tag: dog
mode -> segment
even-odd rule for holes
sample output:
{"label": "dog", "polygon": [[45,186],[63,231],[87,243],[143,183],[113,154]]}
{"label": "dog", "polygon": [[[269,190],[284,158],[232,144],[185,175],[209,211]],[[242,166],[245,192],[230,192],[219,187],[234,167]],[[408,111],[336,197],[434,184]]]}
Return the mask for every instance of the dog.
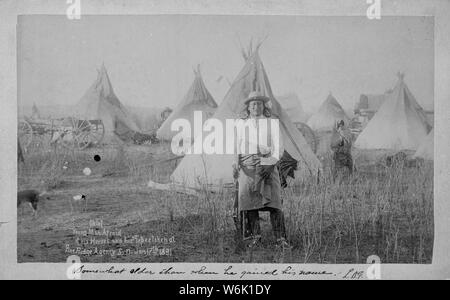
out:
{"label": "dog", "polygon": [[[29,189],[31,190],[27,190],[19,191],[17,194],[17,207],[21,206],[24,203],[29,203],[29,204],[33,211],[33,215],[34,217],[37,215],[38,203],[43,196],[48,193],[46,191],[42,192],[39,192],[36,190]],[[46,198],[49,199],[49,197]]]}

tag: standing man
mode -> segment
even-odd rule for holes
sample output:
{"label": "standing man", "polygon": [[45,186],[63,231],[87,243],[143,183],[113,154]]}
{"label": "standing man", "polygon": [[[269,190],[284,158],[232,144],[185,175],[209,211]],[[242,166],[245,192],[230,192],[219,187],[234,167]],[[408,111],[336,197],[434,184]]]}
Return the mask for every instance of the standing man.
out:
{"label": "standing man", "polygon": [[352,148],[352,141],[351,132],[346,128],[343,120],[341,120],[336,123],[331,141],[331,149],[333,153],[333,160],[334,164],[333,169],[333,180],[340,179],[348,176],[353,173],[353,162],[351,150]]}
{"label": "standing man", "polygon": [[[237,145],[238,149],[233,168],[233,177],[238,180],[239,187],[238,198],[238,209],[243,217],[242,223],[245,229],[244,235],[251,239],[251,246],[257,245],[261,239],[261,232],[259,220],[259,211],[269,211],[271,223],[278,247],[286,249],[291,248],[286,240],[284,216],[282,211],[281,188],[279,173],[276,164],[283,153],[283,142],[280,132],[269,132],[270,124],[270,110],[267,105],[270,99],[259,92],[251,92],[245,102],[244,117],[242,121],[245,126],[240,126],[237,135]],[[268,126],[261,126],[265,121]]]}

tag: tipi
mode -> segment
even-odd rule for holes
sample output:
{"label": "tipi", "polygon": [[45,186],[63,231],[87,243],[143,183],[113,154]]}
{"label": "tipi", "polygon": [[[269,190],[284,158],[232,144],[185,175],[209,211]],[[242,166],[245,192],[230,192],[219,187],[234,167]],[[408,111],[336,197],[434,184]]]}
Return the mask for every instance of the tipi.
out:
{"label": "tipi", "polygon": [[113,136],[117,126],[121,126],[121,131],[124,127],[135,132],[140,130],[128,111],[118,99],[113,90],[106,68],[105,69],[104,63],[98,73],[97,79],[91,86],[77,104],[75,108],[75,116],[81,119],[96,120],[102,120],[105,130],[105,136],[109,137]]}
{"label": "tipi", "polygon": [[276,98],[291,120],[292,122],[296,123],[300,122],[304,123],[306,120],[306,115],[302,108],[302,106],[298,96],[294,93],[289,93],[281,96],[277,96]]}
{"label": "tipi", "polygon": [[[171,130],[172,122],[176,119],[186,119],[193,125],[194,111],[202,111],[203,115],[201,120],[205,121],[214,114],[217,107],[217,104],[207,89],[202,78],[199,67],[195,71],[194,69],[195,78],[190,88],[184,98],[169,116],[163,123],[157,132],[157,137],[162,140],[171,140],[172,138],[177,132]],[[192,131],[190,136],[194,138]]]}
{"label": "tipi", "polygon": [[426,160],[434,160],[434,129],[432,129],[430,133],[426,136],[419,146],[415,154],[414,153],[414,158],[422,158]]}
{"label": "tipi", "polygon": [[355,147],[363,149],[386,149],[401,150],[405,149],[416,150],[420,143],[426,136],[429,130],[429,126],[426,120],[423,110],[417,102],[404,81],[404,74],[398,74],[399,79],[394,89],[387,97],[382,105],[358,137],[355,143]]}
{"label": "tipi", "polygon": [[327,98],[316,113],[310,117],[306,124],[314,130],[319,131],[331,131],[336,122],[340,120],[344,120],[345,124],[348,125],[350,120],[343,109],[334,96],[330,93]]}
{"label": "tipi", "polygon": [[[254,51],[249,51],[248,55],[244,55],[246,63],[232,84],[213,117],[225,123],[225,119],[238,119],[244,108],[244,101],[252,91],[257,91],[271,98],[272,106],[272,115],[280,120],[280,128],[286,151],[299,162],[299,171],[304,172],[308,175],[315,175],[321,166],[319,161],[315,155],[311,150],[305,139],[295,127],[287,115],[273,95],[268,78],[258,52],[259,45]],[[211,188],[219,187],[233,183],[232,173],[233,155],[227,154],[198,155],[192,154],[188,154],[182,160],[171,176],[172,182],[182,184],[187,187],[196,188],[206,185]],[[300,172],[297,176],[302,176]],[[206,128],[208,122],[204,125]]]}

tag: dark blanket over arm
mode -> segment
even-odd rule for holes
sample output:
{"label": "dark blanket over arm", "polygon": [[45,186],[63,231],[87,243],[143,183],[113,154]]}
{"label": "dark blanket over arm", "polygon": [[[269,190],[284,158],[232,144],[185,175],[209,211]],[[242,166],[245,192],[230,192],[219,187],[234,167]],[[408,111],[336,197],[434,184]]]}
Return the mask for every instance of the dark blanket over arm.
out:
{"label": "dark blanket over arm", "polygon": [[283,155],[277,164],[278,170],[279,168],[279,172],[281,187],[283,188],[287,187],[287,178],[290,177],[294,179],[295,177],[295,171],[297,170],[298,166],[298,162],[286,151],[284,151]]}

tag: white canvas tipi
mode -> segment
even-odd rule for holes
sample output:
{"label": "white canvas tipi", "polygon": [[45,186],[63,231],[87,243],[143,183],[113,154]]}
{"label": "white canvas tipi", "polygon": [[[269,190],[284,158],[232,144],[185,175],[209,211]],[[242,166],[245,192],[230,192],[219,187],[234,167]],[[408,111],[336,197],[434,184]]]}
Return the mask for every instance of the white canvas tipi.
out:
{"label": "white canvas tipi", "polygon": [[426,160],[434,160],[434,128],[425,138],[421,143],[418,148],[415,154],[414,153],[414,158],[422,158]]}
{"label": "white canvas tipi", "polygon": [[113,136],[117,126],[127,127],[129,130],[138,131],[140,130],[128,111],[118,99],[114,92],[108,75],[104,64],[98,72],[99,73],[96,80],[87,91],[77,104],[75,108],[75,116],[81,119],[96,120],[102,120],[105,130],[105,137]]}
{"label": "white canvas tipi", "polygon": [[40,113],[35,103],[33,103],[32,110],[31,118],[34,119],[40,119]]}
{"label": "white canvas tipi", "polygon": [[399,74],[399,79],[394,89],[387,97],[382,105],[358,137],[355,143],[355,147],[363,149],[373,149],[416,150],[420,143],[428,135],[429,126],[424,115],[423,110],[417,102],[405,83],[403,74]]}
{"label": "white canvas tipi", "polygon": [[310,117],[306,124],[314,130],[319,131],[331,131],[335,125],[338,120],[344,120],[345,124],[348,125],[350,120],[343,109],[334,96],[330,93],[327,98],[316,113]]}
{"label": "white canvas tipi", "polygon": [[[176,119],[184,119],[189,120],[190,124],[194,124],[193,120],[194,118],[194,111],[202,111],[202,120],[205,121],[213,115],[217,107],[217,104],[207,89],[201,76],[199,68],[194,71],[195,75],[195,78],[190,88],[184,98],[169,116],[163,123],[157,132],[158,139],[170,141],[177,132],[171,130],[172,122]],[[191,132],[191,137],[194,138],[192,130]]]}
{"label": "white canvas tipi", "polygon": [[[225,124],[225,119],[236,119],[240,117],[244,107],[244,101],[252,91],[257,91],[271,99],[272,105],[272,115],[280,120],[280,128],[286,151],[294,158],[299,161],[299,169],[301,172],[296,175],[301,176],[302,174],[315,175],[321,166],[319,161],[315,155],[311,150],[305,139],[295,127],[287,115],[273,95],[268,78],[259,55],[258,48],[246,57],[246,64],[235,79],[213,117],[215,119],[221,120]],[[182,184],[188,187],[197,188],[206,184],[209,188],[219,187],[233,183],[232,172],[232,165],[234,162],[234,156],[230,154],[213,154],[209,155],[205,154],[200,155],[188,154],[182,160],[171,176],[172,182]]]}
{"label": "white canvas tipi", "polygon": [[300,122],[304,123],[307,120],[306,115],[302,108],[302,106],[297,94],[293,93],[289,93],[281,96],[277,96],[276,98],[280,104],[283,109],[285,110],[291,121],[295,123]]}

